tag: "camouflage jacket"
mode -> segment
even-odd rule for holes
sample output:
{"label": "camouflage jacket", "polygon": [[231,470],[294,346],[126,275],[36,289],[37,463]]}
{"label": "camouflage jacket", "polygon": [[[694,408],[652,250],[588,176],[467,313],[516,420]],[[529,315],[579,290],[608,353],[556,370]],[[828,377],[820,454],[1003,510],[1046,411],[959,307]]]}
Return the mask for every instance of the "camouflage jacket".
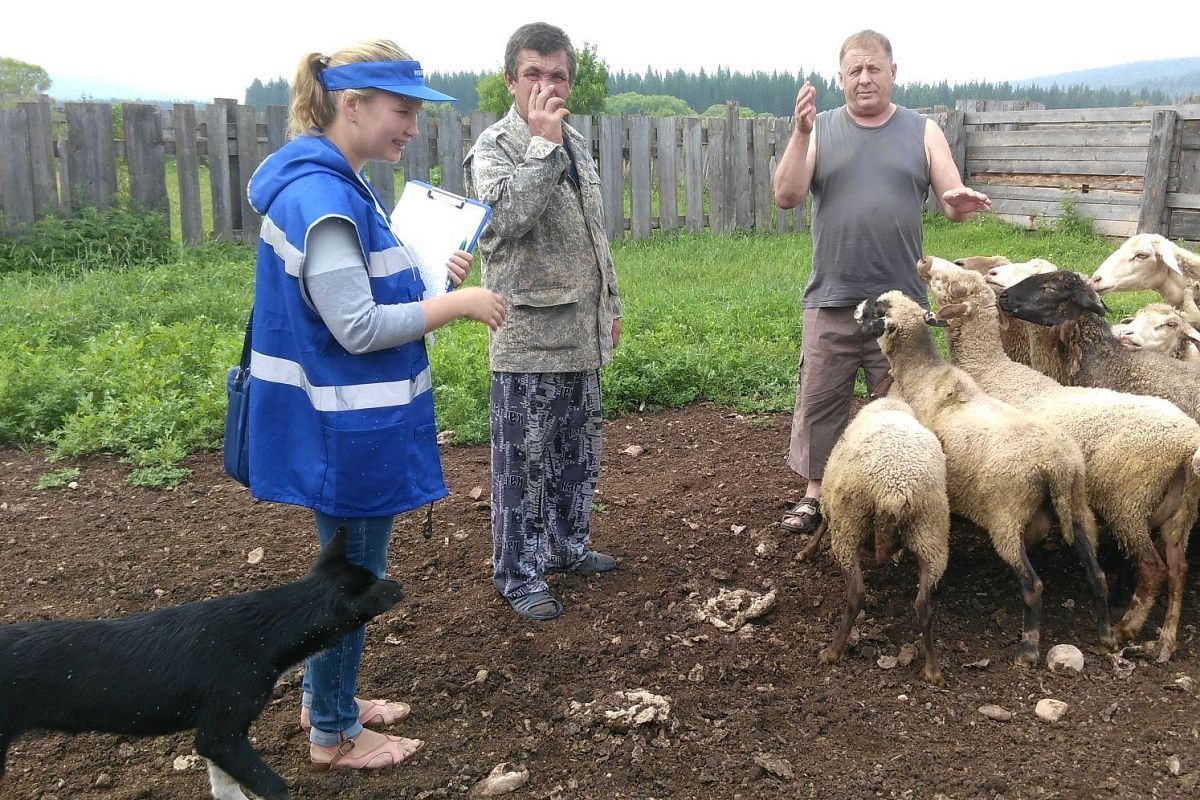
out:
{"label": "camouflage jacket", "polygon": [[[564,123],[564,146],[533,136],[513,106],[507,115],[482,133],[463,161],[470,195],[492,206],[492,216],[480,239],[484,285],[505,297],[506,323],[492,335],[490,345],[491,370],[503,372],[569,372],[596,369],[612,360],[612,321],[622,313],[613,263],[604,227],[600,179],[583,136]],[[579,177],[578,186],[569,174],[573,157]]]}

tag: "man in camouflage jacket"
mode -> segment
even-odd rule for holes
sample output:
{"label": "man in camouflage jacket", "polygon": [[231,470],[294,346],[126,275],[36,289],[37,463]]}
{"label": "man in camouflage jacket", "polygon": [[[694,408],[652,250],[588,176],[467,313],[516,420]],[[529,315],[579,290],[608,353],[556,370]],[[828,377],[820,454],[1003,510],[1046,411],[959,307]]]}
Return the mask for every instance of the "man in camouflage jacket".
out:
{"label": "man in camouflage jacket", "polygon": [[621,304],[604,226],[599,180],[587,141],[565,122],[567,101],[575,75],[576,55],[565,33],[542,22],[518,28],[506,47],[505,79],[515,102],[507,115],[482,133],[464,161],[470,193],[494,209],[480,242],[484,285],[505,297],[506,323],[490,340],[492,478],[491,511],[495,587],[521,616],[539,620],[555,619],[562,613],[562,604],[549,593],[546,571],[607,572],[616,567],[614,558],[590,549],[590,518],[601,454],[600,366],[609,362],[620,331]]}

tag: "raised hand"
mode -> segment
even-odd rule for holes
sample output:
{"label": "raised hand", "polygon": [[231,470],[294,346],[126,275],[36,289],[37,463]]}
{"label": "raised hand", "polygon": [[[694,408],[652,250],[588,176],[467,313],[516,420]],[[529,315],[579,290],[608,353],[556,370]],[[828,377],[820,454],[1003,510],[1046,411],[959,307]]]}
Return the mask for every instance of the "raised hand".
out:
{"label": "raised hand", "polygon": [[565,100],[557,95],[553,86],[542,87],[535,83],[531,88],[528,105],[528,125],[531,136],[538,136],[557,144],[562,144],[562,124],[570,113],[565,104]]}
{"label": "raised hand", "polygon": [[794,112],[794,116],[798,130],[804,134],[811,134],[814,126],[816,113],[815,96],[815,88],[806,80],[797,94]]}

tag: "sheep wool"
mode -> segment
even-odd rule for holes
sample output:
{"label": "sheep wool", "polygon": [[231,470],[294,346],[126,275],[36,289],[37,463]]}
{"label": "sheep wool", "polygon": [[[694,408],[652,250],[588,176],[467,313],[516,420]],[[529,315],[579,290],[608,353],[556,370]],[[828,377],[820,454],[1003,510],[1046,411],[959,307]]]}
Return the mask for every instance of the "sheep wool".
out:
{"label": "sheep wool", "polygon": [[[885,397],[868,404],[850,422],[831,452],[823,483],[822,504],[831,551],[847,578],[848,607],[832,644],[819,653],[824,664],[839,660],[866,595],[859,558],[859,549],[872,530],[876,537],[876,561],[886,559],[898,536],[917,561],[919,586],[915,604],[925,659],[923,678],[934,685],[944,685],[932,639],[930,595],[944,573],[948,561],[949,507],[946,492],[946,461],[937,438],[917,421],[908,405],[897,397]],[[819,537],[814,537],[804,556],[814,550]]]}

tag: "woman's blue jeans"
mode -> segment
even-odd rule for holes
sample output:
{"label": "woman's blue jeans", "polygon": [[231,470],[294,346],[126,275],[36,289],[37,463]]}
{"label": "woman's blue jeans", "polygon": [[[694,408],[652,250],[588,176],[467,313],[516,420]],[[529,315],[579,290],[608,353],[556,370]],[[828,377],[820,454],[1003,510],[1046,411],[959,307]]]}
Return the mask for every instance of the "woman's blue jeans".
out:
{"label": "woman's blue jeans", "polygon": [[[310,741],[316,744],[330,746],[357,736],[362,730],[355,698],[359,667],[364,645],[365,625],[346,635],[341,642],[307,659],[303,682],[303,705],[309,709],[312,726]],[[354,518],[338,518],[314,511],[319,540],[322,547],[328,545],[340,524],[348,527],[347,556],[351,562],[364,566],[381,579],[386,573],[388,548],[394,517]]]}

